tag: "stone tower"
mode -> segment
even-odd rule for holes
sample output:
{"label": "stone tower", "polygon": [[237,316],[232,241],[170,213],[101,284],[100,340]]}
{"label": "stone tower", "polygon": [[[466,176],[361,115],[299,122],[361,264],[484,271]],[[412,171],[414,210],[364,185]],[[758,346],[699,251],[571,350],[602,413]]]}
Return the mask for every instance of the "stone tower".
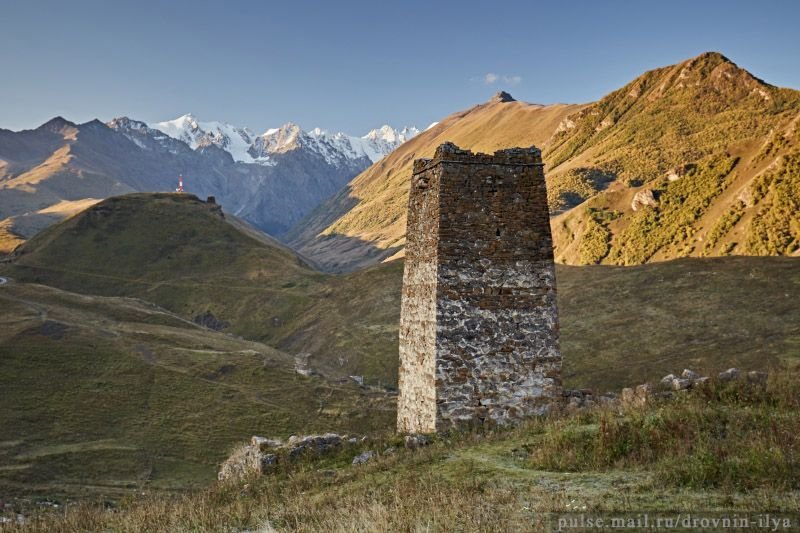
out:
{"label": "stone tower", "polygon": [[561,393],[560,376],[561,360],[558,336],[554,260],[541,152],[537,148],[500,150],[490,155],[461,150],[451,142],[439,146],[433,159],[415,160],[410,190],[401,313],[398,431],[406,433],[426,433],[473,425],[502,425],[545,412]]}

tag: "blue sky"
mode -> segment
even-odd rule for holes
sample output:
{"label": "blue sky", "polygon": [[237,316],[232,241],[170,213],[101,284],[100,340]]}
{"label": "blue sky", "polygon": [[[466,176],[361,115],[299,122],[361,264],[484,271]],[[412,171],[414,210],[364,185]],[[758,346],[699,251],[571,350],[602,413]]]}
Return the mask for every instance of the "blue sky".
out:
{"label": "blue sky", "polygon": [[705,51],[717,50],[764,80],[777,85],[800,88],[800,1],[661,1],[486,2],[348,1],[327,2],[283,1],[70,1],[10,0],[0,4],[0,128],[30,129],[58,114],[77,122],[126,115],[145,121],[169,120],[190,111],[203,120],[220,120],[262,131],[292,120],[305,128],[319,127],[359,134],[382,124],[424,126],[448,114],[483,101],[502,88],[511,92],[517,99],[540,103],[592,101],[623,85],[646,70],[682,61]]}

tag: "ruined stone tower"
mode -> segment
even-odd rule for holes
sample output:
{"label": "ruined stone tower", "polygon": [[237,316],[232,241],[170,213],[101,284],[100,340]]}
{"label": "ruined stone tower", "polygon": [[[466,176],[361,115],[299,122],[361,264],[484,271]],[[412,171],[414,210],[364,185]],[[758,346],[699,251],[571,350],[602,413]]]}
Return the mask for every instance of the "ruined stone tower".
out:
{"label": "ruined stone tower", "polygon": [[553,252],[541,151],[535,148],[502,150],[490,155],[461,150],[450,142],[439,146],[433,159],[414,162],[409,202],[401,314],[398,431],[408,433],[426,433],[475,424],[504,424],[545,412],[560,393],[560,360]]}

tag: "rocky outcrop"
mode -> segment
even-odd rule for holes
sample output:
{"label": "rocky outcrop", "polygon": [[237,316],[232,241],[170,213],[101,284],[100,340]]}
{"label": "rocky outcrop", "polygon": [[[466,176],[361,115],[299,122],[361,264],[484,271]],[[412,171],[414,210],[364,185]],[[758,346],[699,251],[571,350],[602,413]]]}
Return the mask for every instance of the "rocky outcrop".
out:
{"label": "rocky outcrop", "polygon": [[377,456],[375,452],[370,450],[362,453],[356,456],[353,460],[351,465],[361,465],[367,463]]}
{"label": "rocky outcrop", "polygon": [[249,445],[244,445],[237,448],[221,466],[218,476],[219,481],[223,481],[247,478],[252,475],[260,475],[265,473],[277,464],[277,454],[265,453],[256,442],[257,437],[253,437],[253,442]]}
{"label": "rocky outcrop", "polygon": [[229,322],[218,319],[212,312],[207,310],[206,312],[197,315],[193,318],[193,322],[211,330],[220,331],[228,327]]}
{"label": "rocky outcrop", "polygon": [[655,197],[653,191],[650,189],[644,189],[639,191],[635,194],[631,203],[631,208],[634,212],[643,207],[650,207],[654,208],[658,206],[658,201]]}
{"label": "rocky outcrop", "polygon": [[565,389],[562,392],[562,400],[565,408],[570,411],[582,408],[595,406],[601,404],[607,404],[616,401],[619,397],[615,394],[610,392],[603,394],[597,394],[590,390],[586,389],[573,390]]}
{"label": "rocky outcrop", "polygon": [[[359,444],[363,440],[356,437],[339,435],[334,433],[327,433],[322,435],[292,436],[285,442],[275,439],[271,439],[259,436],[253,436],[250,443],[235,449],[231,456],[222,463],[218,476],[218,480],[223,481],[242,479],[250,476],[271,473],[282,461],[293,461],[305,456],[323,456],[348,446]],[[376,455],[370,451],[373,455],[355,464],[364,463]]]}
{"label": "rocky outcrop", "polygon": [[[608,405],[623,408],[643,406],[654,399],[668,399],[678,394],[687,392],[692,389],[704,386],[711,382],[711,378],[689,369],[684,369],[679,375],[673,374],[668,374],[663,377],[656,386],[647,383],[632,387],[623,388],[620,394],[608,393],[599,395],[590,390],[563,390],[562,399],[562,407],[569,411],[601,405]],[[738,368],[731,368],[718,374],[716,381],[722,384],[740,379],[744,377],[751,386],[765,387],[768,380],[768,373],[759,371],[751,371],[744,375]]]}
{"label": "rocky outcrop", "polygon": [[411,435],[406,435],[404,439],[404,444],[407,449],[417,449],[421,447],[428,446],[432,442],[429,436],[418,434],[413,434]]}
{"label": "rocky outcrop", "polygon": [[511,94],[505,91],[499,91],[490,99],[489,103],[505,103],[512,102],[516,101]]}

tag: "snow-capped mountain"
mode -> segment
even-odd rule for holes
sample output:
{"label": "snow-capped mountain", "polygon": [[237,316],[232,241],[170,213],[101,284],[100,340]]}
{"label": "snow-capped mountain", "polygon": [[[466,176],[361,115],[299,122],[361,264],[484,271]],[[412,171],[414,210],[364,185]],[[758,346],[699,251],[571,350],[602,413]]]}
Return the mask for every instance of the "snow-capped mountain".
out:
{"label": "snow-capped mountain", "polygon": [[[379,160],[403,143],[417,135],[420,131],[414,127],[406,127],[399,131],[388,125],[383,125],[381,128],[372,130],[362,137],[357,137],[345,136],[342,134],[333,134],[344,150],[350,149],[351,153],[359,156],[364,155],[368,157],[373,163]],[[330,135],[325,132],[320,132],[324,135]],[[349,148],[345,145],[349,142]]]}
{"label": "snow-capped mountain", "polygon": [[255,134],[246,128],[238,128],[227,123],[214,121],[206,122],[200,122],[190,113],[173,120],[155,123],[151,127],[175,139],[183,141],[193,149],[214,145],[230,153],[234,160],[239,162],[269,164],[269,161],[260,161],[252,157],[249,152],[255,140]]}
{"label": "snow-capped mountain", "polygon": [[[203,122],[188,114],[173,120],[150,124],[125,117],[112,119],[105,126],[131,141],[139,150],[122,150],[116,159],[133,158],[134,162],[124,167],[133,190],[172,190],[175,177],[182,173],[188,191],[201,195],[213,195],[226,211],[246,219],[258,227],[278,237],[326,198],[335,193],[356,175],[418,133],[414,127],[398,131],[386,125],[361,137],[315,129],[306,132],[296,124],[289,123],[257,135],[245,128],[239,128],[223,122]],[[154,189],[154,182],[167,181],[165,185]]]}
{"label": "snow-capped mountain", "polygon": [[295,124],[290,122],[278,128],[272,128],[260,135],[256,135],[247,128],[239,128],[224,122],[199,122],[191,113],[176,119],[153,124],[149,127],[187,144],[193,149],[214,145],[228,152],[236,162],[266,165],[275,165],[273,154],[285,152],[296,149],[306,149],[323,156],[329,164],[339,165],[346,160],[354,160],[366,157],[371,162],[376,162],[407,140],[419,133],[415,127],[407,127],[399,131],[387,125],[371,131],[362,137],[357,137],[338,132],[334,134],[316,127],[308,133]]}

